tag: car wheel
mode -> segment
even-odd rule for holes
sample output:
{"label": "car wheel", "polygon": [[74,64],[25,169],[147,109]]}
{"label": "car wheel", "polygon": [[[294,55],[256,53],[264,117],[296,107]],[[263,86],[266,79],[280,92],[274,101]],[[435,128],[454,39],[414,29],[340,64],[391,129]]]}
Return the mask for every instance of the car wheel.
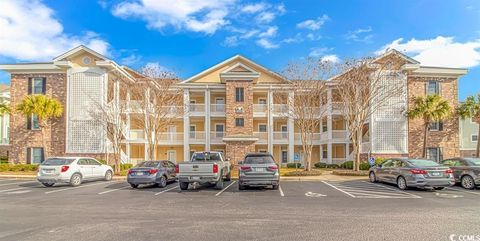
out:
{"label": "car wheel", "polygon": [[445,188],[443,187],[434,187],[434,190],[443,190]]}
{"label": "car wheel", "polygon": [[42,184],[46,187],[51,187],[55,184],[54,183],[50,183],[42,182]]}
{"label": "car wheel", "polygon": [[225,176],[225,181],[231,181],[231,173],[230,171],[226,177]]}
{"label": "car wheel", "polygon": [[163,174],[160,178],[158,185],[158,186],[162,188],[166,187],[167,183],[167,180],[165,176]]}
{"label": "car wheel", "polygon": [[179,185],[181,190],[187,190],[189,185],[189,183],[185,182],[180,182]]}
{"label": "car wheel", "polygon": [[376,176],[374,172],[372,170],[369,174],[369,178],[370,182],[374,183],[377,182]]}
{"label": "car wheel", "polygon": [[407,185],[406,181],[404,177],[401,176],[397,178],[397,187],[401,190],[406,190],[408,188]]}
{"label": "car wheel", "polygon": [[279,186],[278,184],[276,185],[272,185],[273,190],[278,190]]}
{"label": "car wheel", "polygon": [[137,184],[131,184],[129,185],[133,188],[138,188],[139,185]]}
{"label": "car wheel", "polygon": [[224,185],[223,178],[219,178],[219,180],[217,182],[215,186],[215,189],[219,190],[223,189]]}
{"label": "car wheel", "polygon": [[461,178],[461,184],[463,188],[468,189],[474,189],[475,185],[474,181],[472,177],[468,175],[466,175]]}
{"label": "car wheel", "polygon": [[72,175],[70,179],[70,185],[73,186],[77,186],[81,184],[82,182],[82,178],[80,174],[76,173]]}
{"label": "car wheel", "polygon": [[241,190],[245,190],[246,188],[243,184],[242,186],[239,182],[238,187],[238,189]]}
{"label": "car wheel", "polygon": [[109,169],[108,171],[106,171],[104,179],[105,181],[109,181],[112,180],[113,174]]}

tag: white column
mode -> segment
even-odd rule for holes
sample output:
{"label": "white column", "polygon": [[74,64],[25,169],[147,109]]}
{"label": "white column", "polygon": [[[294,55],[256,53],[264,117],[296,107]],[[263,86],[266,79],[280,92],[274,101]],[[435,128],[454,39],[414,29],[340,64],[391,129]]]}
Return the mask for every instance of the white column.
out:
{"label": "white column", "polygon": [[330,89],[328,89],[327,94],[327,98],[328,102],[327,107],[328,105],[327,114],[327,132],[328,136],[327,151],[328,152],[327,163],[333,163],[332,156],[333,156],[332,139],[332,90]]}
{"label": "white column", "polygon": [[210,151],[210,142],[211,137],[210,133],[211,128],[210,111],[210,99],[211,93],[210,95],[210,90],[207,85],[207,89],[205,91],[205,140],[206,138],[205,145],[205,151]]}
{"label": "white column", "polygon": [[269,92],[268,93],[267,104],[268,108],[267,113],[267,128],[268,136],[267,140],[268,152],[273,155],[273,132],[274,128],[273,115],[273,93],[271,89],[267,91]]}
{"label": "white column", "polygon": [[126,144],[126,154],[128,159],[128,163],[132,163],[131,158],[131,145],[128,141]]}
{"label": "white column", "polygon": [[145,143],[144,146],[144,160],[148,160],[148,143]]}
{"label": "white column", "polygon": [[350,146],[349,148],[349,143],[347,143],[349,142],[345,143],[345,149],[346,155],[345,153],[346,159],[346,161],[348,161],[350,150],[349,151]]}
{"label": "white column", "polygon": [[294,100],[294,93],[289,91],[288,96],[288,104],[289,111],[287,128],[288,132],[288,162],[294,162],[294,120],[291,113],[295,110],[293,110]]}
{"label": "white column", "polygon": [[183,120],[184,118],[184,160],[189,160],[190,156],[189,136],[190,127],[189,114],[189,105],[190,101],[189,94],[189,89],[184,89],[183,97],[184,113]]}

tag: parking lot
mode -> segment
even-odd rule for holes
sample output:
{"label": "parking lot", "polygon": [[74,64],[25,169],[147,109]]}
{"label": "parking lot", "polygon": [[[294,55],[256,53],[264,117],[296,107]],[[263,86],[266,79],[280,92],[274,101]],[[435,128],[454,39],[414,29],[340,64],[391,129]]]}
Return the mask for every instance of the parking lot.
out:
{"label": "parking lot", "polygon": [[[235,180],[226,184],[222,191],[208,186],[196,186],[182,192],[175,182],[164,188],[146,186],[133,190],[126,181],[87,182],[77,187],[62,185],[46,188],[34,180],[0,179],[0,240],[64,240],[68,237],[73,240],[264,240],[294,239],[317,240],[327,236],[345,240],[392,239],[413,240],[448,240],[449,234],[480,234],[479,222],[480,208],[480,190],[466,190],[456,186],[439,191],[411,190],[402,191],[391,185],[371,183],[366,180],[336,181],[282,181],[279,190],[255,188],[240,191]],[[414,230],[420,228],[429,231],[405,235],[405,230]]]}

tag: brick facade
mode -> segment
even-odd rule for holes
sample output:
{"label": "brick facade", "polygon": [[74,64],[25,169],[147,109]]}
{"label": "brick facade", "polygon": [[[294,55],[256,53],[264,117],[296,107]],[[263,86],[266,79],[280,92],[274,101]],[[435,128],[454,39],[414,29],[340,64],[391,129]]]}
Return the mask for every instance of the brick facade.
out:
{"label": "brick facade", "polygon": [[[451,106],[455,109],[458,105],[458,87],[456,78],[445,78],[441,79],[433,77],[434,78],[422,77],[410,77],[408,79],[408,106],[410,110],[413,107],[415,98],[419,96],[426,96],[426,87],[429,80],[437,80],[440,84],[440,96],[450,102]],[[441,147],[443,158],[448,158],[455,157],[460,155],[459,148],[459,122],[458,118],[450,118],[450,119],[443,121],[443,131],[430,131],[427,142],[427,147]],[[421,118],[409,120],[408,129],[408,149],[410,157],[422,157],[423,150],[424,124]]]}

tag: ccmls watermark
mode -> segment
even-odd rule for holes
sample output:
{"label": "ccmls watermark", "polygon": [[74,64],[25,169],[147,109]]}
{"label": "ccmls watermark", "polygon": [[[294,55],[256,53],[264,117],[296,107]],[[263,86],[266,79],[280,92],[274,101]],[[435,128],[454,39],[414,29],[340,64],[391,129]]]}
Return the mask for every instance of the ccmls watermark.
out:
{"label": "ccmls watermark", "polygon": [[451,234],[449,237],[449,240],[452,241],[480,241],[480,234],[458,234],[460,235],[455,234]]}

